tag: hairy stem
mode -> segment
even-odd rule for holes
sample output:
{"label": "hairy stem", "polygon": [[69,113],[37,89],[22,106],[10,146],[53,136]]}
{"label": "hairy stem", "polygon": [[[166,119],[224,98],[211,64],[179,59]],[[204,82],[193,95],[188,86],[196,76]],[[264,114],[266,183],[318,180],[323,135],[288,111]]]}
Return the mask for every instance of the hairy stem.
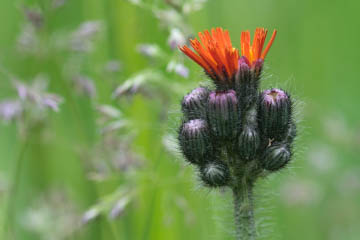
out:
{"label": "hairy stem", "polygon": [[254,208],[253,191],[252,193],[253,185],[245,181],[237,186],[233,186],[234,210],[235,223],[236,233],[236,240],[256,240],[256,233],[254,217]]}

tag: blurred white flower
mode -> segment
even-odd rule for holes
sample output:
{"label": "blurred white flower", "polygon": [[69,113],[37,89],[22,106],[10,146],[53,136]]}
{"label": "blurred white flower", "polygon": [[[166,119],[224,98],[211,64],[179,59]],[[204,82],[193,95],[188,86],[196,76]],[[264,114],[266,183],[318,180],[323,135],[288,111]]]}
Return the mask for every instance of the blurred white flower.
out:
{"label": "blurred white flower", "polygon": [[184,34],[177,28],[172,28],[170,32],[170,34],[168,40],[168,45],[174,50],[175,48],[176,50],[178,46],[182,46],[186,44],[186,40]]}
{"label": "blurred white flower", "polygon": [[120,110],[110,105],[100,105],[96,108],[98,112],[102,114],[102,116],[106,118],[106,119],[111,118],[118,118],[122,116],[122,114]]}
{"label": "blurred white flower", "polygon": [[147,57],[153,58],[158,57],[160,57],[162,54],[161,50],[159,46],[155,44],[139,44],[137,47],[137,51],[141,54]]}
{"label": "blurred white flower", "polygon": [[100,215],[100,211],[96,208],[92,208],[90,209],[83,214],[81,222],[83,223],[81,224],[86,224],[95,219]]}
{"label": "blurred white flower", "polygon": [[167,71],[170,72],[174,72],[178,75],[184,78],[188,78],[189,74],[189,69],[181,63],[176,62],[171,60],[167,66]]}
{"label": "blurred white flower", "polygon": [[83,225],[97,218],[100,214],[104,215],[104,214],[108,215],[109,220],[113,220],[121,216],[128,205],[132,200],[134,194],[133,190],[131,193],[126,187],[122,186],[118,188],[118,189],[102,198],[97,204],[93,206],[84,214],[82,219]]}
{"label": "blurred white flower", "polygon": [[115,203],[114,207],[110,210],[109,217],[109,218],[113,220],[117,218],[123,214],[125,209],[130,202],[131,198],[128,196],[124,196],[126,197],[123,197]]}
{"label": "blurred white flower", "polygon": [[82,75],[78,75],[72,78],[72,79],[75,84],[75,87],[78,92],[90,98],[94,98],[96,95],[96,88],[93,80],[86,76]]}
{"label": "blurred white flower", "polygon": [[14,81],[14,84],[17,91],[19,97],[22,101],[23,109],[27,109],[27,107],[35,107],[39,110],[51,109],[56,112],[60,111],[59,110],[59,105],[63,102],[63,98],[56,94],[50,93],[47,92],[48,81],[46,77],[40,74],[33,81],[31,85],[28,85],[22,82],[18,81]]}
{"label": "blurred white flower", "polygon": [[321,199],[323,192],[318,185],[311,181],[299,180],[294,180],[287,182],[282,186],[280,190],[281,198],[286,205],[291,206],[305,206],[315,204]]}
{"label": "blurred white flower", "polygon": [[99,113],[100,113],[100,117],[97,120],[97,124],[99,125],[100,133],[103,134],[113,133],[129,125],[129,121],[126,120],[123,116],[120,110],[110,105],[100,105],[96,108]]}
{"label": "blurred white flower", "polygon": [[114,60],[110,60],[112,61],[107,62],[105,66],[105,70],[108,72],[120,72],[122,69],[122,65],[120,61]]}
{"label": "blurred white flower", "polygon": [[87,21],[83,23],[71,34],[71,41],[70,39],[71,48],[72,50],[82,52],[88,52],[92,51],[93,47],[93,41],[96,35],[103,29],[103,25],[101,21]]}
{"label": "blurred white flower", "polygon": [[29,207],[22,219],[22,223],[27,230],[39,234],[40,239],[49,240],[65,240],[70,236],[78,229],[80,221],[79,214],[73,202],[68,198],[64,192],[52,190],[53,191],[38,198],[30,208]]}
{"label": "blurred white flower", "polygon": [[204,4],[208,1],[206,0],[192,0],[188,2],[186,2],[183,6],[183,11],[185,14],[189,14],[189,13],[201,10],[204,6]]}
{"label": "blurred white flower", "polygon": [[54,9],[62,7],[67,1],[68,0],[53,0],[52,5],[52,6]]}
{"label": "blurred white flower", "polygon": [[137,93],[140,89],[140,87],[143,91],[147,83],[149,87],[151,83],[157,83],[163,80],[163,77],[161,73],[152,69],[146,69],[142,71],[137,73],[129,78],[123,83],[116,88],[112,95],[113,98],[118,98],[125,95],[129,95]]}
{"label": "blurred white flower", "polygon": [[125,94],[132,94],[136,93],[140,86],[145,83],[146,79],[146,76],[142,74],[139,74],[125,81],[124,83],[117,87],[113,93],[113,98],[117,98]]}
{"label": "blurred white flower", "polygon": [[46,94],[42,96],[42,105],[48,108],[49,108],[54,111],[57,112],[59,111],[59,104],[60,104],[63,102],[63,98],[55,94]]}
{"label": "blurred white flower", "polygon": [[85,39],[92,38],[100,31],[102,27],[102,23],[99,21],[87,21],[83,23],[82,23],[77,30],[73,33],[73,37],[76,38],[80,38]]}
{"label": "blurred white flower", "polygon": [[317,170],[321,172],[328,172],[335,168],[336,166],[336,154],[332,149],[330,146],[323,144],[317,143],[313,143],[308,154],[308,160],[312,167]]}
{"label": "blurred white flower", "polygon": [[0,117],[4,122],[8,122],[13,120],[20,116],[23,110],[21,103],[19,100],[2,100],[4,101],[0,102]]}
{"label": "blurred white flower", "polygon": [[176,10],[172,9],[168,10],[164,10],[154,9],[154,14],[159,20],[162,25],[172,28],[178,28],[182,29],[186,28],[185,25],[184,21],[182,17]]}
{"label": "blurred white flower", "polygon": [[36,29],[35,28],[32,24],[29,23],[24,26],[23,26],[19,35],[17,39],[17,47],[20,52],[24,53],[33,54],[37,54],[39,49],[39,45],[40,45],[38,37],[36,33]]}
{"label": "blurred white flower", "polygon": [[142,2],[142,0],[128,0],[129,2],[135,5],[140,5]]}

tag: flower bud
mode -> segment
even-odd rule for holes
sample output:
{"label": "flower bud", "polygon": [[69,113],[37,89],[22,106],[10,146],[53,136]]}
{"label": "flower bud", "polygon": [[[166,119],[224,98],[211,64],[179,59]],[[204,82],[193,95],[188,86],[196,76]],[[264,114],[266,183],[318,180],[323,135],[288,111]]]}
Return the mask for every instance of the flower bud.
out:
{"label": "flower bud", "polygon": [[237,134],[240,123],[238,107],[238,101],[234,90],[225,91],[219,92],[214,91],[209,94],[208,109],[208,118],[210,127],[212,132],[216,137],[223,138],[234,138]]}
{"label": "flower bud", "polygon": [[259,126],[262,134],[267,138],[274,139],[279,141],[283,139],[286,135],[288,130],[292,115],[292,106],[290,98],[284,91],[279,89],[274,88],[270,90],[266,90],[262,93],[258,111],[259,121]]}
{"label": "flower bud", "polygon": [[187,119],[194,119],[205,118],[206,116],[206,109],[207,101],[209,93],[208,89],[200,87],[195,89],[190,93],[183,98],[182,105],[182,110]]}
{"label": "flower bud", "polygon": [[237,84],[238,84],[247,80],[250,78],[251,78],[250,71],[249,63],[246,57],[241,57],[238,62],[238,70],[236,74],[236,79],[235,79]]}
{"label": "flower bud", "polygon": [[215,162],[210,162],[200,167],[200,175],[202,180],[205,184],[206,185],[212,187],[219,187],[227,185],[230,179],[230,173],[227,165],[221,161],[213,161]]}
{"label": "flower bud", "polygon": [[252,72],[253,78],[257,79],[257,80],[259,79],[261,75],[264,62],[264,60],[262,59],[257,59],[259,60],[255,60],[257,61],[253,63]]}
{"label": "flower bud", "polygon": [[255,68],[251,68],[249,67],[249,63],[246,57],[242,57],[239,59],[238,66],[239,66],[235,79],[235,88],[239,94],[240,99],[241,109],[244,110],[248,109],[252,104],[256,103],[256,99],[258,96],[258,92],[259,78],[254,75]]}
{"label": "flower bud", "polygon": [[265,150],[264,155],[262,161],[263,168],[270,171],[276,171],[282,168],[289,162],[291,157],[291,153],[290,150],[286,144],[273,144],[273,145],[269,147]]}
{"label": "flower bud", "polygon": [[242,131],[239,136],[238,139],[238,144],[237,149],[241,158],[248,161],[254,159],[256,156],[256,154],[260,144],[260,140],[258,132],[254,128],[250,126],[246,126]]}
{"label": "flower bud", "polygon": [[211,148],[209,144],[209,139],[208,128],[207,124],[204,120],[200,119],[195,119],[188,122],[183,123],[180,129],[179,140],[181,149],[183,153],[186,158],[190,163],[199,164],[202,162],[205,156]]}

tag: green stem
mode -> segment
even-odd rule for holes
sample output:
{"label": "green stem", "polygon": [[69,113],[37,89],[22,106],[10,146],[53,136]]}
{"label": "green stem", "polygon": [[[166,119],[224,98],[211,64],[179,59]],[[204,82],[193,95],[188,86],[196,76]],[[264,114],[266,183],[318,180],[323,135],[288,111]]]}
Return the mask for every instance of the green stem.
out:
{"label": "green stem", "polygon": [[245,181],[237,186],[233,187],[234,209],[235,224],[236,232],[236,240],[256,240],[256,232],[254,216],[254,208],[253,189],[253,185]]}
{"label": "green stem", "polygon": [[15,211],[15,207],[18,188],[20,181],[21,173],[24,162],[24,156],[26,151],[29,144],[28,137],[23,144],[20,151],[19,155],[16,161],[15,162],[15,167],[13,177],[13,179],[11,183],[12,184],[10,190],[8,197],[7,209],[6,210],[5,215],[4,234],[11,233],[15,234],[14,229],[13,223],[15,216],[14,217]]}

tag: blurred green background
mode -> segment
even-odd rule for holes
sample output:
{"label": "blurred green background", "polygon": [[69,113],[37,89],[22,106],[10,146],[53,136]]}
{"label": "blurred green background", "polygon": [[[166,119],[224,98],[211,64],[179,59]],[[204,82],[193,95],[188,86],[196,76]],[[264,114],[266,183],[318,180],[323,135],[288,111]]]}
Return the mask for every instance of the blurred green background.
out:
{"label": "blurred green background", "polygon": [[[143,1],[107,0],[0,0],[0,96],[2,100],[19,98],[17,93],[22,83],[33,96],[20,100],[23,112],[12,119],[5,119],[10,110],[0,107],[0,114],[5,121],[0,125],[0,239],[107,239],[152,239],[233,239],[231,193],[202,188],[192,168],[186,165],[176,152],[174,137],[179,121],[179,104],[182,96],[205,80],[200,68],[168,45],[169,34],[176,28],[186,35],[219,26],[229,30],[234,46],[239,47],[240,31],[261,26],[278,30],[277,38],[266,60],[263,88],[275,86],[287,89],[296,98],[300,127],[295,159],[289,168],[259,183],[256,189],[257,220],[261,239],[360,240],[360,150],[359,71],[358,62],[360,37],[358,15],[360,4],[354,1],[216,0]],[[44,103],[49,92],[59,104],[59,111]],[[172,60],[181,71],[168,65]],[[41,84],[45,78],[48,83],[47,88]],[[190,72],[186,77],[185,66],[189,68]]]}

